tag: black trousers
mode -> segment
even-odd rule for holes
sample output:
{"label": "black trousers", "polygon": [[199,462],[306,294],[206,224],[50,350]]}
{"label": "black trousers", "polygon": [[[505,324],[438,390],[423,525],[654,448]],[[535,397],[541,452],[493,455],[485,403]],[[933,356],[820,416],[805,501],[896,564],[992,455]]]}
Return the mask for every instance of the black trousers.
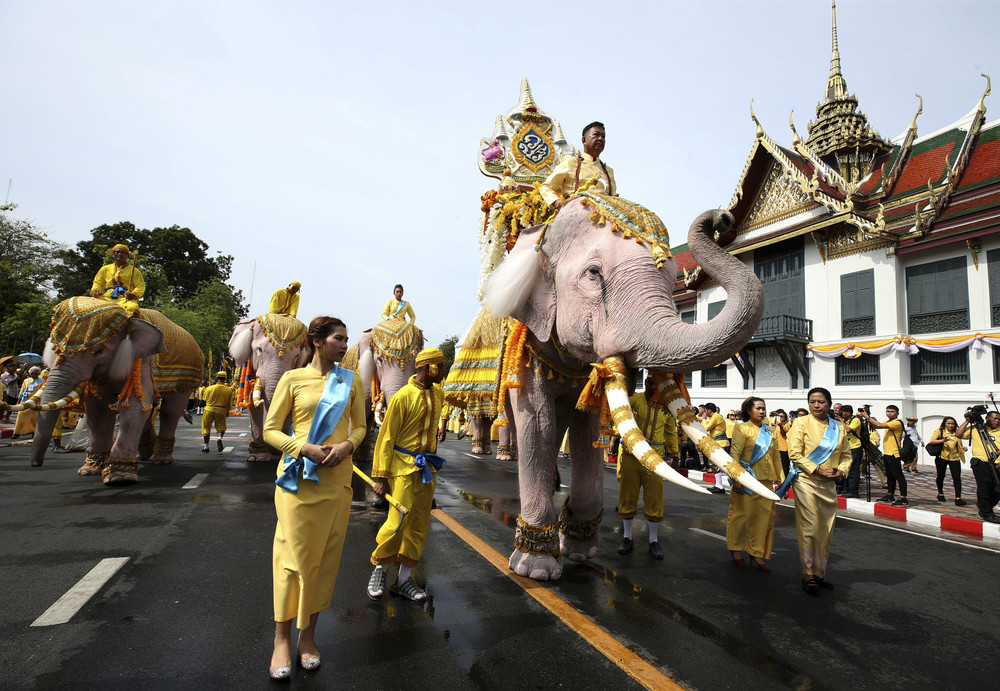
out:
{"label": "black trousers", "polygon": [[985,518],[994,515],[994,508],[1000,500],[1000,489],[997,482],[997,475],[994,468],[990,468],[990,464],[980,459],[972,458],[971,466],[977,485],[977,506],[980,517]]}
{"label": "black trousers", "polygon": [[779,451],[781,462],[782,467],[785,475],[787,476],[789,472],[790,468],[790,459],[788,451]]}
{"label": "black trousers", "polygon": [[961,468],[961,461],[947,461],[938,456],[935,459],[935,464],[937,469],[936,482],[938,494],[943,494],[943,485],[946,469],[950,468],[950,472],[952,477],[955,495],[956,499],[962,496]]}
{"label": "black trousers", "polygon": [[883,457],[886,469],[887,479],[887,493],[891,495],[895,495],[896,484],[899,483],[899,493],[901,497],[907,497],[907,482],[902,469],[900,457],[886,454]]}

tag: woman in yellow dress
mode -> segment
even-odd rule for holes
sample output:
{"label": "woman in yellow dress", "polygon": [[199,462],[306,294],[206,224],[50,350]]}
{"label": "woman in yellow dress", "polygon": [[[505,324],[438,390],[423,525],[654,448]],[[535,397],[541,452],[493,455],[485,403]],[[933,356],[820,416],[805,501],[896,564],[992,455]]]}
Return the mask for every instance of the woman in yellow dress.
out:
{"label": "woman in yellow dress", "polygon": [[787,440],[788,414],[782,409],[777,409],[775,413],[773,421],[773,432],[778,441],[779,454],[784,475],[787,475],[790,469],[790,463],[788,453]]}
{"label": "woman in yellow dress", "polygon": [[967,503],[962,497],[961,464],[965,462],[965,449],[961,440],[956,436],[957,424],[955,418],[946,415],[938,429],[934,430],[928,443],[943,441],[941,451],[934,457],[937,470],[936,482],[937,488],[937,500],[942,502],[946,501],[943,491],[943,483],[946,469],[950,469],[955,495],[955,505],[963,507]]}
{"label": "woman in yellow dress", "polygon": [[[300,665],[307,670],[319,668],[321,658],[313,637],[319,613],[330,605],[341,558],[351,505],[352,454],[365,436],[364,390],[360,377],[336,365],[346,353],[348,340],[346,326],[338,318],[318,317],[311,321],[307,334],[307,365],[286,372],[279,381],[263,428],[264,441],[283,452],[284,461],[279,466],[275,494],[277,521],[273,546],[273,585],[275,629],[274,649],[269,670],[272,679],[288,679],[291,673],[291,622],[295,617],[299,631],[297,650]],[[281,428],[290,414],[292,419],[292,435],[285,434]]]}
{"label": "woman in yellow dress", "polygon": [[[765,560],[770,558],[773,544],[775,505],[774,501],[752,494],[734,480],[730,498],[730,505],[727,523],[727,544],[735,564],[743,567],[746,563],[741,553],[745,551],[749,556],[750,561],[762,571],[771,571]],[[784,478],[776,439],[768,425],[763,424],[767,412],[764,400],[758,397],[749,397],[743,403],[741,409],[742,422],[734,426],[730,455],[768,488],[775,483],[781,483]]]}
{"label": "woman in yellow dress", "polygon": [[412,324],[415,321],[414,310],[408,301],[403,300],[404,290],[402,284],[396,284],[393,291],[394,297],[385,303],[381,316],[383,320],[394,319],[405,321],[407,316]]}
{"label": "woman in yellow dress", "polygon": [[831,397],[828,389],[817,387],[810,390],[808,396],[809,414],[798,419],[789,429],[787,438],[790,460],[794,468],[789,475],[794,481],[794,495],[796,522],[802,573],[802,587],[809,594],[818,595],[820,588],[832,589],[833,585],[825,579],[826,570],[837,509],[836,483],[845,478],[852,461],[844,425],[829,414],[831,406]]}

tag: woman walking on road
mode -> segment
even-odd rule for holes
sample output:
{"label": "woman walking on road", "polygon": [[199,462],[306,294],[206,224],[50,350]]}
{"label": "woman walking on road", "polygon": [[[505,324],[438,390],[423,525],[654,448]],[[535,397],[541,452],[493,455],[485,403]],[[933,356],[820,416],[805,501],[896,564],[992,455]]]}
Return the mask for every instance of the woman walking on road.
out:
{"label": "woman walking on road", "polygon": [[934,430],[928,443],[943,442],[940,451],[935,456],[935,463],[937,470],[936,482],[937,488],[937,500],[942,502],[946,501],[943,491],[943,483],[946,469],[950,469],[954,489],[956,506],[963,506],[968,503],[962,498],[961,464],[965,462],[964,448],[960,439],[956,436],[957,422],[955,418],[946,415],[938,429]]}
{"label": "woman walking on road", "polygon": [[809,414],[797,420],[788,431],[789,456],[793,465],[795,514],[803,576],[802,587],[807,593],[817,595],[821,588],[832,589],[833,585],[824,579],[826,570],[837,509],[836,483],[844,478],[849,470],[852,459],[843,423],[830,416],[831,398],[829,391],[824,388],[817,387],[810,390],[808,396]]}
{"label": "woman walking on road", "polygon": [[[299,665],[308,671],[320,667],[320,654],[313,638],[319,613],[330,605],[342,554],[351,504],[352,454],[365,436],[364,389],[359,376],[337,366],[347,350],[348,337],[345,323],[333,317],[317,317],[311,321],[307,334],[307,365],[286,372],[279,381],[262,431],[265,441],[285,454],[278,470],[275,494],[277,521],[273,546],[273,586],[275,629],[274,649],[269,669],[269,677],[283,681],[290,677],[292,664],[291,623],[295,617],[299,631],[297,650]],[[292,422],[292,437],[281,430],[290,414]]]}
{"label": "woman walking on road", "polygon": [[[734,481],[730,497],[730,505],[727,523],[727,544],[734,562],[738,566],[746,565],[741,552],[747,552],[751,563],[763,571],[771,571],[765,560],[770,558],[773,543],[775,503],[769,499],[748,493],[739,483]],[[784,479],[778,447],[778,441],[768,425],[763,424],[767,412],[764,400],[757,397],[749,397],[742,403],[741,414],[742,422],[734,427],[730,450],[732,458],[736,460],[767,487]]]}

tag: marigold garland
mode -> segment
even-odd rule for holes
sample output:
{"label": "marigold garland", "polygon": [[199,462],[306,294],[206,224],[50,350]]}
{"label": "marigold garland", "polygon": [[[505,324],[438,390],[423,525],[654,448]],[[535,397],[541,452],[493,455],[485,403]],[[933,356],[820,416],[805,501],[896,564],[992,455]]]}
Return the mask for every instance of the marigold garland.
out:
{"label": "marigold garland", "polygon": [[134,396],[140,402],[142,411],[147,411],[152,409],[153,405],[145,400],[141,379],[142,375],[142,358],[135,360],[132,371],[125,384],[116,401],[109,405],[109,409],[118,411],[123,407],[131,407],[130,398]]}
{"label": "marigold garland", "polygon": [[498,393],[495,406],[497,410],[503,409],[506,398],[506,391],[510,389],[521,388],[520,369],[524,360],[525,343],[529,332],[527,326],[522,322],[509,318],[508,326],[513,325],[507,338],[505,339]]}

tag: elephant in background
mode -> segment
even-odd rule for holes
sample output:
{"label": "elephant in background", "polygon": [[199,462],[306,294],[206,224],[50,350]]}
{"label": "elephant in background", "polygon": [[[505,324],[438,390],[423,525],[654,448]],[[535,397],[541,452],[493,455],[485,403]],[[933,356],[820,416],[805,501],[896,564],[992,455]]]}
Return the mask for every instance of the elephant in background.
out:
{"label": "elephant in background", "polygon": [[271,449],[263,440],[262,432],[263,424],[278,382],[283,374],[295,366],[306,344],[307,325],[295,318],[284,314],[268,313],[257,317],[243,320],[236,325],[228,346],[229,352],[237,363],[249,362],[258,381],[259,395],[255,393],[249,410],[251,434],[248,449],[247,462],[269,462],[273,460]]}
{"label": "elephant in background", "polygon": [[[598,439],[598,415],[576,409],[593,364],[618,357],[632,379],[640,367],[667,374],[709,368],[731,356],[747,342],[759,324],[763,311],[763,290],[752,270],[715,244],[715,233],[729,232],[733,216],[720,210],[701,214],[691,226],[688,241],[695,260],[727,290],[728,299],[720,315],[704,324],[686,324],[680,320],[672,298],[677,275],[662,222],[638,204],[624,210],[642,220],[629,231],[621,218],[606,211],[630,203],[618,198],[582,194],[567,204],[550,224],[522,230],[514,248],[492,277],[485,302],[496,316],[514,316],[526,329],[517,387],[507,389],[504,410],[517,435],[521,510],[509,565],[517,574],[540,580],[558,579],[562,572],[559,554],[578,562],[593,558],[603,510],[601,451],[592,444]],[[553,504],[552,491],[558,448],[568,428],[573,486],[560,514]],[[642,224],[658,224],[659,233]]]}
{"label": "elephant in background", "polygon": [[[155,462],[171,463],[175,429],[190,393],[202,376],[203,357],[192,336],[157,312],[143,309],[134,317],[119,305],[91,297],[73,297],[56,305],[47,356],[54,353],[55,358],[40,399],[42,405],[31,450],[31,466],[41,466],[61,407],[78,394],[83,394],[90,436],[86,463],[77,471],[82,475],[101,474],[105,484],[111,486],[132,484],[137,481],[140,456],[140,437],[151,421],[150,411],[157,393],[161,396],[160,434],[149,451]],[[114,434],[116,417],[120,423],[117,438]]]}

